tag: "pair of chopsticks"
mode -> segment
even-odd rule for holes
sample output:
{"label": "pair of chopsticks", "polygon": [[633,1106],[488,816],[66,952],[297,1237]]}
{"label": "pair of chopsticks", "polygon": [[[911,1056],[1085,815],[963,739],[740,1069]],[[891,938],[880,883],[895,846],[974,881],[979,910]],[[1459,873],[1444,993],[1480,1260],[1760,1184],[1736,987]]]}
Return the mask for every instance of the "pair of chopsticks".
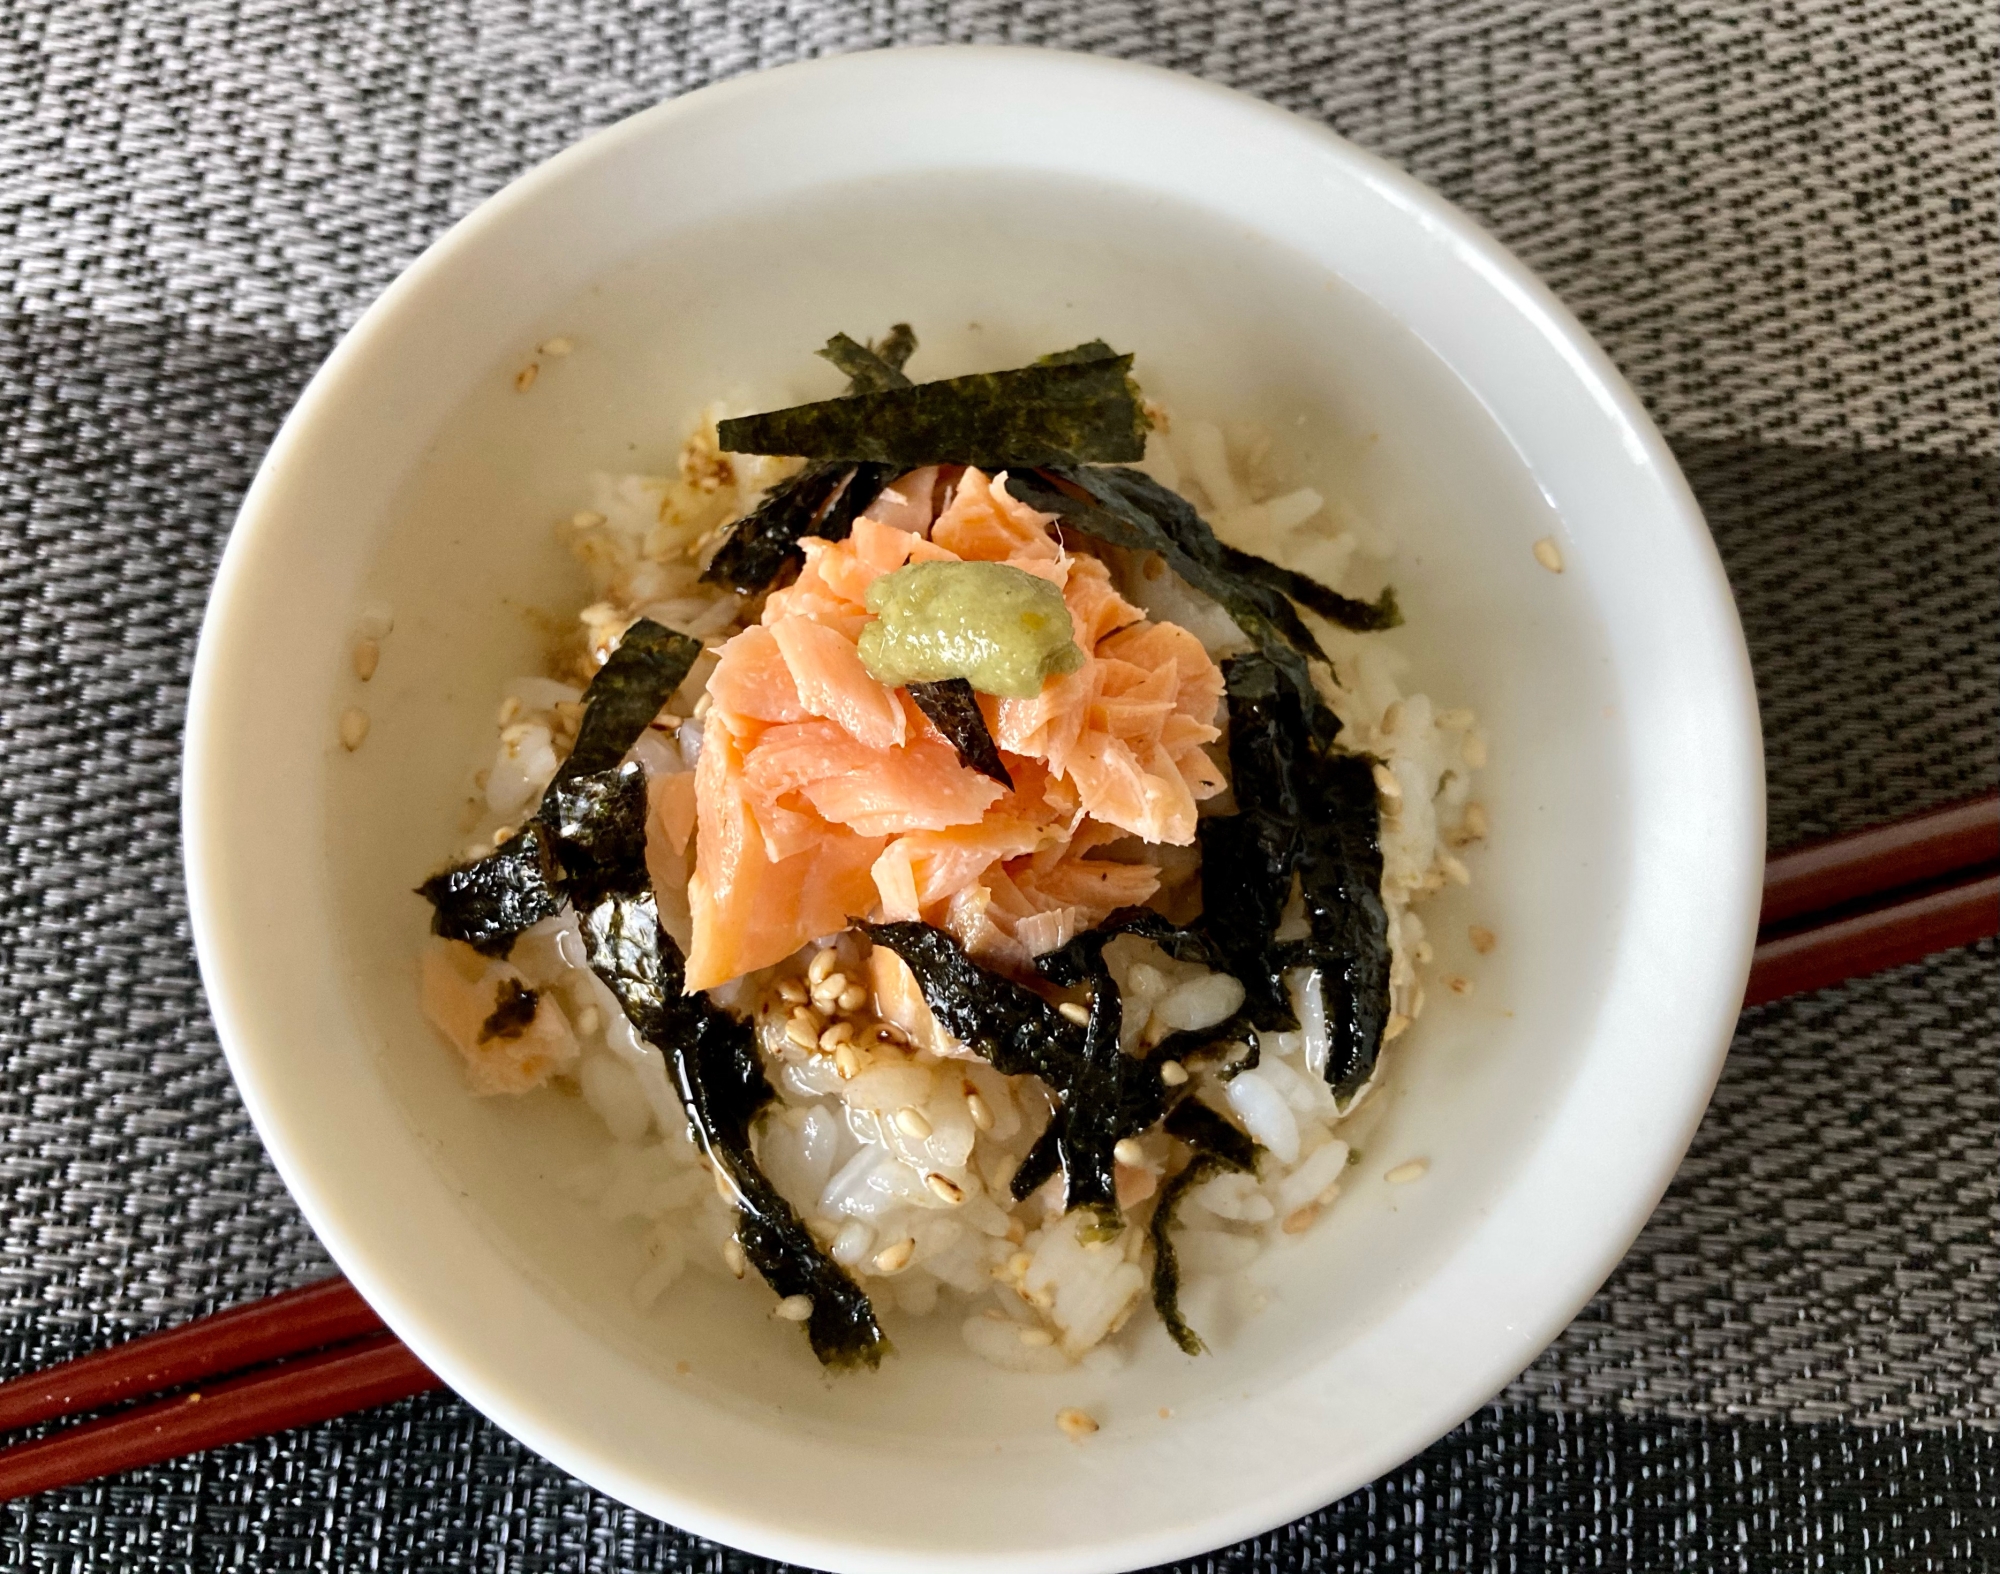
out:
{"label": "pair of chopsticks", "polygon": [[1759,933],[1744,1003],[1753,1006],[1908,963],[2000,932],[2000,794],[1991,794],[1780,854],[1767,863]]}
{"label": "pair of chopsticks", "polygon": [[[333,1417],[439,1388],[442,1384],[384,1325],[347,1281],[336,1278],[251,1303],[0,1385],[0,1433],[146,1399],[150,1401],[11,1448],[0,1448],[0,1502]],[[1892,967],[2000,932],[2000,795],[1989,796],[1780,855],[1767,865],[1760,931],[1744,1003],[1752,1005]]]}
{"label": "pair of chopsticks", "polygon": [[255,1301],[0,1385],[0,1433],[143,1399],[153,1401],[0,1451],[0,1502],[346,1414],[443,1386],[343,1278],[334,1278]]}

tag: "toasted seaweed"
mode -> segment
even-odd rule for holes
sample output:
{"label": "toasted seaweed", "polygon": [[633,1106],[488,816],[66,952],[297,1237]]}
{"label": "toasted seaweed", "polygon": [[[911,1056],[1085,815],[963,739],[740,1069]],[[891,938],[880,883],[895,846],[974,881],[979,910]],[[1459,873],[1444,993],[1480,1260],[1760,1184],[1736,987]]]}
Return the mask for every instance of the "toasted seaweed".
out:
{"label": "toasted seaweed", "polygon": [[1178,1259],[1171,1237],[1179,1204],[1188,1190],[1215,1174],[1231,1171],[1254,1173],[1259,1150],[1255,1142],[1198,1099],[1185,1098],[1167,1118],[1166,1130],[1189,1144],[1193,1151],[1187,1164],[1162,1186],[1149,1227],[1154,1253],[1152,1288],[1155,1308],[1170,1337],[1190,1357],[1205,1353],[1205,1345],[1181,1314],[1178,1301],[1179,1281]]}
{"label": "toasted seaweed", "polygon": [[920,922],[865,923],[860,926],[873,942],[888,947],[909,966],[941,1027],[1007,1075],[1034,1073],[1062,1097],[1082,1068],[1084,1031],[1035,993],[973,962],[951,935]]}
{"label": "toasted seaweed", "polygon": [[1256,1167],[1258,1147],[1254,1140],[1209,1105],[1198,1098],[1189,1097],[1183,1099],[1166,1118],[1164,1130],[1200,1151],[1212,1152],[1234,1169],[1251,1172]]}
{"label": "toasted seaweed", "polygon": [[916,347],[915,335],[908,324],[896,324],[878,345],[863,345],[844,333],[836,333],[817,354],[848,375],[850,379],[848,393],[872,392],[911,386],[901,367]]}
{"label": "toasted seaweed", "polygon": [[962,677],[906,686],[913,701],[953,747],[961,764],[999,783],[1011,791],[1015,785],[1000,756],[970,682]]}
{"label": "toasted seaweed", "polygon": [[744,593],[763,591],[802,556],[798,544],[808,534],[835,541],[845,539],[859,515],[872,503],[891,473],[887,466],[836,461],[813,464],[772,488],[756,510],[737,522],[702,574],[703,582],[723,584]]}
{"label": "toasted seaweed", "polygon": [[502,983],[497,994],[495,1008],[482,1023],[476,1039],[482,1044],[497,1040],[510,1041],[523,1035],[533,1023],[538,1008],[539,998],[537,992],[527,987],[517,978],[506,978]]}
{"label": "toasted seaweed", "polygon": [[433,904],[432,932],[445,938],[466,942],[485,955],[505,958],[519,932],[561,911],[560,878],[547,836],[532,822],[482,859],[450,867],[422,883],[417,892]]}
{"label": "toasted seaweed", "polygon": [[[637,1031],[666,1055],[694,1138],[734,1192],[739,1210],[738,1236],[747,1258],[780,1297],[804,1294],[814,1303],[806,1328],[815,1355],[831,1366],[877,1365],[888,1347],[866,1295],[826,1254],[761,1170],[751,1152],[750,1121],[775,1096],[762,1068],[750,1028],[713,1004],[706,994],[685,994],[685,960],[675,941],[662,928],[643,857],[644,777],[634,766],[575,782],[550,810],[564,867],[583,871],[573,888],[589,964],[614,995]],[[641,821],[636,842],[630,829],[635,813]]]}
{"label": "toasted seaweed", "polygon": [[1403,620],[1393,587],[1386,587],[1373,603],[1341,595],[1310,577],[1224,543],[1222,553],[1225,568],[1277,591],[1339,626],[1357,632],[1376,632],[1400,626]]}
{"label": "toasted seaweed", "polygon": [[728,451],[798,456],[813,460],[871,461],[901,469],[946,461],[990,468],[1134,461],[1142,457],[1148,422],[1129,376],[1132,357],[1107,354],[1108,346],[1093,344],[1031,366],[870,392],[724,421],[718,426],[720,444]]}
{"label": "toasted seaweed", "polygon": [[700,642],[643,616],[625,631],[620,643],[591,681],[584,694],[585,708],[575,747],[556,774],[557,783],[609,769],[621,759],[686,678],[702,649]]}
{"label": "toasted seaweed", "polygon": [[[1245,654],[1224,662],[1233,788],[1240,812],[1202,822],[1203,931],[1247,987],[1246,1012],[1262,1029],[1296,1027],[1284,974],[1297,966],[1316,970],[1333,1042],[1325,1077],[1340,1097],[1352,1096],[1372,1071],[1389,1011],[1389,947],[1386,910],[1381,902],[1382,854],[1372,763],[1366,756],[1330,752],[1320,745],[1290,684],[1261,655]],[[1275,936],[1295,881],[1305,910],[1308,938],[1280,943]]]}

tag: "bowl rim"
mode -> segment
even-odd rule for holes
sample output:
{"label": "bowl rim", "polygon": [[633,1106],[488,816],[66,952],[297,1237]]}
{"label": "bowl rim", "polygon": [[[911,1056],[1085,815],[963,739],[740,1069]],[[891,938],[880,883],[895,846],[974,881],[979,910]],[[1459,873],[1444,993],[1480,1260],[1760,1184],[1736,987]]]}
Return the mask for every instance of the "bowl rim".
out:
{"label": "bowl rim", "polygon": [[1008,46],[946,45],[832,56],[729,79],[664,102],[586,137],[490,195],[431,244],[365,311],[315,374],[275,437],[237,514],[207,607],[191,679],[184,746],[182,828],[191,928],[215,1025],[241,1097],[282,1178],[328,1251],[398,1333],[471,1404],[563,1468],[623,1500],[693,1531],[768,1556],[843,1570],[992,1569],[1014,1566],[1019,1555],[871,1543],[719,1511],[600,1453],[525,1402],[503,1377],[463,1359],[418,1292],[380,1269],[367,1240],[341,1224],[322,1177],[293,1162],[275,1085],[235,1018],[211,806],[221,787],[216,744],[224,680],[217,636],[248,589],[250,544],[282,528],[280,475],[332,406],[370,337],[507,216],[628,142],[662,137],[684,115],[747,108],[804,80],[849,77],[856,88],[907,72],[933,73],[959,62],[1023,73],[1023,100],[1033,99],[1033,81],[1075,72],[1172,105],[1224,106],[1262,136],[1289,138],[1335,160],[1455,249],[1567,363],[1634,462],[1659,484],[1664,509],[1706,567],[1713,612],[1735,633],[1733,681],[1725,684],[1717,727],[1733,769],[1715,804],[1717,834],[1738,879],[1720,894],[1707,991],[1683,1008],[1688,1057],[1673,1085],[1678,1095],[1649,1164],[1628,1176],[1616,1218],[1600,1224],[1602,1244],[1544,1301],[1542,1316],[1509,1329],[1488,1363],[1491,1385],[1429,1400],[1365,1451],[1364,1463],[1306,1469],[1262,1498],[1114,1542],[1086,1540],[1035,1559],[1052,1570],[1101,1571],[1168,1561],[1261,1533],[1335,1499],[1418,1452],[1476,1410],[1567,1325],[1629,1248],[1672,1178],[1703,1114],[1731,1038],[1755,930],[1763,855],[1764,793],[1756,694],[1726,578],[1701,513],[1663,438],[1603,350],[1543,283],[1492,235],[1429,187],[1315,122],[1230,89],[1152,66],[1098,56]]}

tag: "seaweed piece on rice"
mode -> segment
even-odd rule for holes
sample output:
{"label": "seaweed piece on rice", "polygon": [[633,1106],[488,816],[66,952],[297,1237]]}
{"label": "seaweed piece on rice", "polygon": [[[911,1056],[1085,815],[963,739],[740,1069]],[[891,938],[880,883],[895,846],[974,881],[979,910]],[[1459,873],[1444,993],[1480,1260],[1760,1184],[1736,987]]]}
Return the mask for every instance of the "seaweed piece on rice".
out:
{"label": "seaweed piece on rice", "polygon": [[589,871],[577,888],[580,925],[590,966],[614,995],[639,1034],[665,1054],[694,1138],[735,1198],[740,1214],[736,1233],[747,1259],[780,1297],[807,1295],[812,1304],[805,1331],[822,1364],[876,1367],[889,1348],[867,1296],[823,1250],[754,1160],[750,1122],[773,1097],[749,1027],[715,1005],[705,994],[685,994],[685,958],[662,926],[643,860],[643,830],[634,857],[628,827],[635,815],[644,823],[644,774],[634,769],[608,773],[602,791],[558,809],[560,857]]}
{"label": "seaweed piece on rice", "polygon": [[1036,1074],[1059,1096],[1068,1088],[1082,1065],[1084,1033],[1039,995],[973,962],[951,934],[918,922],[860,924],[872,942],[889,948],[910,968],[934,1016],[945,1030],[1007,1075]]}
{"label": "seaweed piece on rice", "polygon": [[[1229,1172],[1255,1172],[1258,1149],[1251,1140],[1195,1099],[1186,1099],[1176,1110],[1167,1127],[1194,1149],[1187,1164],[1162,1187],[1148,1228],[1154,1253],[1152,1292],[1155,1309],[1171,1339],[1189,1356],[1204,1354],[1206,1346],[1182,1316],[1178,1302],[1180,1283],[1178,1256],[1171,1235],[1180,1203],[1189,1189],[1214,1175]],[[1190,1113],[1177,1131],[1173,1126],[1184,1110]]]}
{"label": "seaweed piece on rice", "polygon": [[862,344],[843,332],[835,334],[817,354],[849,376],[849,395],[910,386],[910,380],[901,369],[917,346],[916,336],[908,323],[898,323],[881,341],[871,344]]}
{"label": "seaweed piece on rice", "polygon": [[961,463],[997,470],[1011,466],[1130,462],[1142,458],[1148,421],[1129,375],[1132,356],[1110,354],[1108,346],[1094,343],[1030,366],[862,393],[720,422],[717,435],[724,450],[825,460],[869,461],[905,469],[933,463]]}
{"label": "seaweed piece on rice", "polygon": [[699,641],[643,616],[628,628],[602,668],[593,676],[583,696],[584,711],[574,749],[556,773],[556,783],[615,767],[684,681],[703,648]]}
{"label": "seaweed piece on rice", "polygon": [[812,465],[772,487],[755,511],[736,523],[702,574],[703,581],[750,593],[767,589],[787,568],[802,560],[798,543],[809,534],[836,541],[847,538],[855,519],[873,502],[890,473],[886,466],[833,461]]}
{"label": "seaweed piece on rice", "polygon": [[432,932],[444,938],[463,941],[486,956],[505,958],[520,932],[561,911],[560,877],[547,836],[532,822],[483,858],[447,868],[418,887],[418,893],[433,904]]}
{"label": "seaweed piece on rice", "polygon": [[907,691],[918,707],[953,747],[961,764],[997,782],[1011,792],[1015,785],[1002,760],[970,682],[962,677],[931,682],[907,684]]}
{"label": "seaweed piece on rice", "polygon": [[[1296,1028],[1286,975],[1294,968],[1310,969],[1322,997],[1330,1044],[1324,1076],[1339,1097],[1351,1097],[1372,1074],[1389,1011],[1389,920],[1380,893],[1383,868],[1373,763],[1368,757],[1322,750],[1287,684],[1259,655],[1242,655],[1225,662],[1232,777],[1239,813],[1202,821],[1203,932],[1227,957],[1249,993],[1246,1008],[1259,1028]],[[1277,932],[1295,882],[1309,933],[1303,939],[1278,941]]]}

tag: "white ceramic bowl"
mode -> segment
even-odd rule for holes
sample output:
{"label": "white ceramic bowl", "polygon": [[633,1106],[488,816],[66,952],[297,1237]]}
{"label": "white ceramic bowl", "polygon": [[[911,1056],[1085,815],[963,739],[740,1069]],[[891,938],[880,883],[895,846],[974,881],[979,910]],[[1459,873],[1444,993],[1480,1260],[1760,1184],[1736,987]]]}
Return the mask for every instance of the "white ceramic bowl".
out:
{"label": "white ceramic bowl", "polygon": [[[725,83],[621,123],[531,173],[467,217],[392,286],[333,354],[274,443],[228,545],[197,659],[188,726],[185,827],[193,922],[211,1005],[242,1094],[284,1178],[334,1257],[406,1341],[469,1401],[560,1466],[643,1510],[744,1549],[839,1570],[1126,1569],[1256,1534],[1353,1489],[1435,1439],[1525,1367],[1602,1281],[1652,1209],[1694,1130],[1730,1036],[1753,932],[1762,853],[1761,763],[1753,691],[1729,592],[1696,506],[1638,402],[1580,328],[1518,262],[1435,194],[1314,125],[1194,80],[1078,56],[964,48],[851,56]],[[459,840],[458,809],[502,680],[535,664],[534,610],[573,612],[584,587],[552,543],[550,523],[581,505],[586,472],[668,468],[690,416],[717,393],[771,402],[832,391],[836,376],[809,355],[836,328],[864,335],[901,319],[918,325],[925,375],[1004,364],[1097,334],[1136,351],[1146,388],[1180,411],[1272,430],[1282,461],[1403,543],[1394,567],[1416,687],[1478,709],[1491,736],[1491,847],[1434,918],[1442,971],[1477,971],[1470,1001],[1444,994],[1404,1047],[1340,1204],[1259,1268],[1272,1304],[1192,1362],[1149,1329],[1120,1373],[1031,1380],[979,1366],[945,1325],[872,1376],[824,1379],[757,1287],[693,1274],[651,1315],[631,1309],[638,1241],[566,1197],[556,1180],[596,1139],[574,1103],[475,1101],[415,1009],[412,959],[427,913],[409,889]],[[359,609],[380,599],[396,609],[379,674],[363,689],[347,661]],[[523,395],[514,374],[550,335],[576,344]],[[1065,1403],[1093,1410],[1104,1429],[1073,1444],[1051,1422]],[[361,704],[374,728],[356,754],[337,744],[335,717]],[[1414,1156],[1431,1161],[1422,1182],[1390,1188],[1382,1172]],[[1502,936],[1477,967],[1461,938],[1472,921]],[[1568,568],[1553,576],[1530,553],[1538,537],[1558,540]]]}

